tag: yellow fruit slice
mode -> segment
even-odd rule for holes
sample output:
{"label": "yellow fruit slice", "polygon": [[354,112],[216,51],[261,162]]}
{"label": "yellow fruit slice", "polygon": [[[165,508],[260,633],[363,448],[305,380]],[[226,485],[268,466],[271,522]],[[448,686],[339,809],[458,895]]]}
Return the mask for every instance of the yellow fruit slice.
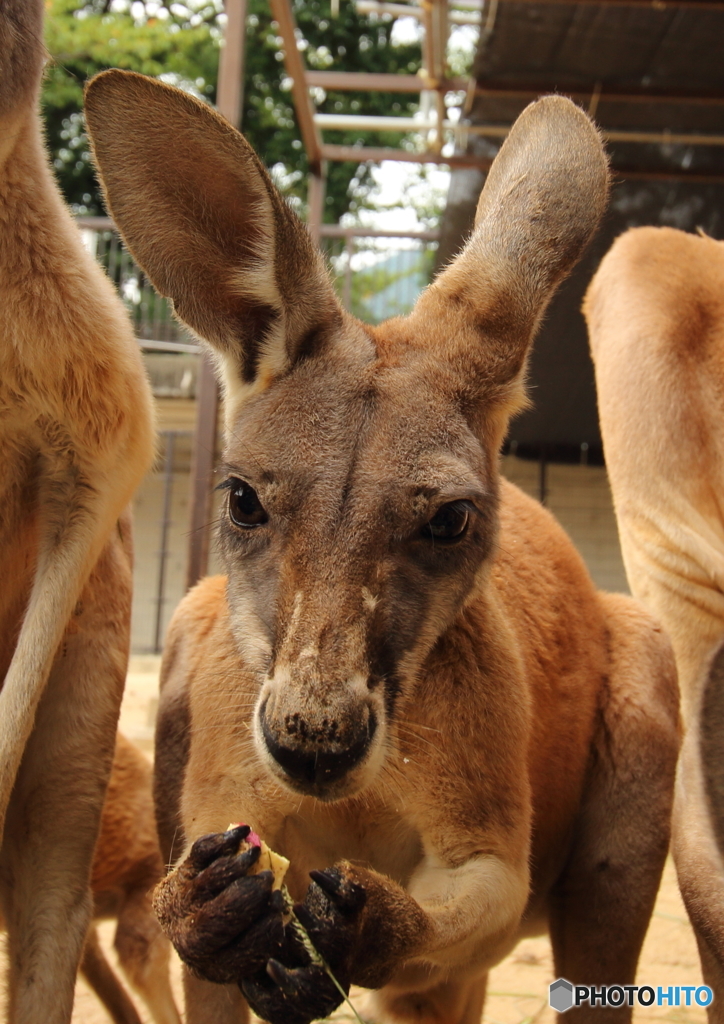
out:
{"label": "yellow fruit slice", "polygon": [[[253,830],[239,848],[241,853],[243,849],[253,846],[260,846],[261,850],[260,856],[254,865],[250,868],[248,873],[252,875],[270,869],[274,875],[273,890],[281,889],[285,876],[290,865],[290,860],[270,849],[267,845]],[[237,828],[240,823],[230,823],[229,829]]]}
{"label": "yellow fruit slice", "polygon": [[285,876],[290,864],[289,860],[269,848],[263,840],[261,842],[261,854],[257,862],[252,869],[252,874],[264,870],[271,870],[274,875],[273,890],[280,889],[283,884]]}

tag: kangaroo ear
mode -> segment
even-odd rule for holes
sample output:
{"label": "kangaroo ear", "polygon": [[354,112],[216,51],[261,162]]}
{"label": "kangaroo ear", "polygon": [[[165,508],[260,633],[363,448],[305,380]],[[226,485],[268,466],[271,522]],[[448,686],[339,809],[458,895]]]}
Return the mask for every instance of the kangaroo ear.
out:
{"label": "kangaroo ear", "polygon": [[[608,164],[598,133],[589,118],[568,99],[550,95],[530,105],[517,120],[493,164],[480,197],[473,233],[461,254],[423,294],[411,316],[416,337],[429,348],[458,364],[470,393],[505,398],[509,412],[524,402],[521,384],[527,351],[546,307],[558,284],[571,270],[595,232],[606,205],[608,189]],[[445,323],[443,348],[426,326],[435,321]]]}
{"label": "kangaroo ear", "polygon": [[327,325],[340,319],[341,312],[322,261],[306,229],[280,196],[261,162],[241,134],[205,104],[183,92],[141,75],[114,70],[98,75],[87,85],[85,103],[87,124],[108,207],[132,254],[161,294],[173,300],[175,314],[215,349],[225,380],[228,398],[245,398],[287,371],[302,352],[317,344]]}

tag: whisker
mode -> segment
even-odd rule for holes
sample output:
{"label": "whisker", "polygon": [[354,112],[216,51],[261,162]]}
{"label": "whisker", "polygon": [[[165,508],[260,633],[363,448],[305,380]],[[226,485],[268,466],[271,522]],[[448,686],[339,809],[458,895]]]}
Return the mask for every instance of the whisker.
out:
{"label": "whisker", "polygon": [[173,852],[177,836],[180,829],[180,825],[177,825],[174,831],[172,840],[170,848],[170,858],[168,863],[166,867],[166,874],[170,873],[173,868]]}
{"label": "whisker", "polygon": [[442,734],[442,730],[432,727],[424,725],[422,723],[411,721],[398,722],[398,723],[408,728],[418,728],[433,732],[435,733]]}
{"label": "whisker", "polygon": [[225,517],[220,515],[218,518],[209,521],[193,529],[186,531],[182,534],[185,540],[196,534],[214,527],[220,524]]}
{"label": "whisker", "polygon": [[[263,471],[263,466],[253,454],[248,446],[238,435],[235,431],[228,427],[228,432],[252,460],[260,471]],[[233,468],[226,463],[222,463],[216,471],[220,471],[222,468],[227,471],[231,470],[233,473]]]}
{"label": "whisker", "polygon": [[414,749],[415,744],[425,743],[428,748],[434,750],[437,754],[440,750],[440,746],[425,737],[420,736],[408,735],[404,742],[411,745]]}

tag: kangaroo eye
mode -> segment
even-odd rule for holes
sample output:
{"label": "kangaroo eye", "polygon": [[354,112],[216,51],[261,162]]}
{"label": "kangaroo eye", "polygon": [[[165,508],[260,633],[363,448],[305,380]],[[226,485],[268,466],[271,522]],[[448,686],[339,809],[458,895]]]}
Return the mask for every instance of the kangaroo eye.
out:
{"label": "kangaroo eye", "polygon": [[260,501],[256,492],[250,485],[239,479],[233,478],[228,482],[230,492],[229,501],[229,516],[235,525],[245,528],[252,528],[262,525],[268,521],[268,516]]}
{"label": "kangaroo eye", "polygon": [[457,501],[442,505],[422,530],[423,536],[434,541],[455,541],[461,538],[466,532],[468,527],[470,512],[463,502]]}

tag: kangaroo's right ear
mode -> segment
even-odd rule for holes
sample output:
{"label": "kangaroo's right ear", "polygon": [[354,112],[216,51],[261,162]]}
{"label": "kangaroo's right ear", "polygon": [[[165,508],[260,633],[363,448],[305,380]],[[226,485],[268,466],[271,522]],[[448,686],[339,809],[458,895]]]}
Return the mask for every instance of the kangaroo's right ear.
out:
{"label": "kangaroo's right ear", "polygon": [[301,352],[319,344],[328,328],[339,322],[341,311],[321,258],[306,229],[278,193],[261,161],[239,132],[204,103],[179,90],[135,73],[112,70],[94,77],[86,88],[85,110],[89,132],[108,208],[134,257],[162,295],[172,299],[177,316],[213,346],[223,371],[228,395],[237,401],[262,388],[289,369]]}

